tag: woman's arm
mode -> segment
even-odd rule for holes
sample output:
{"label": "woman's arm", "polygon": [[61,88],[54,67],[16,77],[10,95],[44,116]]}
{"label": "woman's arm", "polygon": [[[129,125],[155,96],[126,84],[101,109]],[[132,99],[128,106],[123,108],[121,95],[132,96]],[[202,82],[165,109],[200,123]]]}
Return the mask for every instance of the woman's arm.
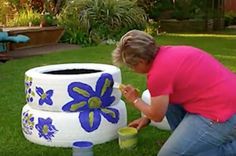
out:
{"label": "woman's arm", "polygon": [[167,95],[161,95],[163,96],[152,97],[151,100],[151,104],[149,105],[144,102],[141,98],[137,98],[133,103],[134,106],[138,109],[148,118],[156,122],[161,122],[164,117],[168,107],[169,101],[169,96]]}
{"label": "woman's arm", "polygon": [[130,102],[135,107],[139,110],[148,118],[156,122],[161,122],[164,117],[168,107],[169,101],[169,95],[164,95],[153,97],[151,99],[151,103],[150,105],[146,103],[139,97],[139,93],[137,91],[133,86],[129,85],[124,85],[121,89],[121,91],[123,95],[129,103]]}

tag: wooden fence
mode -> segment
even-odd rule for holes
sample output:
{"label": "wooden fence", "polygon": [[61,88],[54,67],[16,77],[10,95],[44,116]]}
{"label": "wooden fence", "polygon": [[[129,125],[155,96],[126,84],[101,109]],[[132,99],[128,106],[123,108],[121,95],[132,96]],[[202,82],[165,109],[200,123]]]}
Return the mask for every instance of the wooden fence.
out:
{"label": "wooden fence", "polygon": [[235,12],[236,14],[236,0],[225,0],[224,4],[225,2],[225,10],[226,12],[231,11]]}

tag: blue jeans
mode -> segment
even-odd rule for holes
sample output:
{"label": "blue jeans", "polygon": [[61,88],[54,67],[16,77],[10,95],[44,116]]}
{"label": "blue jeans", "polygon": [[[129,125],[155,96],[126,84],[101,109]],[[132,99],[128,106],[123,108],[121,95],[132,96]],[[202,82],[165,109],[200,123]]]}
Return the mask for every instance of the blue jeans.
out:
{"label": "blue jeans", "polygon": [[236,114],[230,118],[230,119],[223,123],[218,123],[199,115],[188,113],[183,110],[184,109],[177,105],[171,105],[170,103],[166,116],[168,121],[171,128],[173,132],[169,138],[165,143],[159,152],[157,156],[236,156]]}

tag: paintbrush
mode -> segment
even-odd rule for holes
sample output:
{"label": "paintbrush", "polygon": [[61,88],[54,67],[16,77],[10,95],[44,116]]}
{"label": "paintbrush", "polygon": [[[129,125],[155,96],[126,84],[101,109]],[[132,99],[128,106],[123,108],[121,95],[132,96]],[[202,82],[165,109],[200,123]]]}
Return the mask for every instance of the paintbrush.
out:
{"label": "paintbrush", "polygon": [[113,87],[114,88],[121,90],[125,85],[122,84],[117,82],[114,82]]}
{"label": "paintbrush", "polygon": [[[125,87],[125,85],[117,82],[114,82],[113,87],[114,88],[119,89],[121,92],[121,89]],[[140,90],[137,88],[134,89],[139,93],[140,93]]]}

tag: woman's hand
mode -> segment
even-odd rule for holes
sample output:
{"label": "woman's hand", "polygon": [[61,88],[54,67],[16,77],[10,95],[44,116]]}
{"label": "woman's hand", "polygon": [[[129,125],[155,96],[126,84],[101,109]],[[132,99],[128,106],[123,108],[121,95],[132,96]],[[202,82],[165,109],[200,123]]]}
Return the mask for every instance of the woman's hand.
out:
{"label": "woman's hand", "polygon": [[152,97],[151,98],[151,103],[150,105],[148,104],[139,97],[139,92],[137,89],[130,85],[122,85],[120,88],[121,91],[123,95],[129,103],[130,103],[141,112],[148,118],[156,122],[160,122],[163,119],[168,108],[169,100],[169,95],[163,95]]}
{"label": "woman's hand", "polygon": [[131,85],[122,85],[120,88],[121,91],[123,96],[124,96],[127,101],[133,104],[134,101],[138,98],[139,98],[139,93],[137,89]]}
{"label": "woman's hand", "polygon": [[139,130],[144,127],[145,127],[150,123],[150,119],[149,119],[146,117],[142,117],[140,118],[139,118],[135,120],[128,124],[130,125],[127,126],[132,127],[133,127],[137,129],[138,130]]}

